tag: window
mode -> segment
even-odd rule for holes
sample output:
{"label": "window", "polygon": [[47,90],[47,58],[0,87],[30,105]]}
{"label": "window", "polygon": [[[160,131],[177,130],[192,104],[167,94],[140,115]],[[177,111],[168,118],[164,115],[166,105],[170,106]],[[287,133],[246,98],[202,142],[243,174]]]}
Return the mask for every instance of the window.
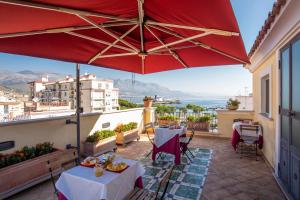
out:
{"label": "window", "polygon": [[261,78],[261,112],[262,114],[266,114],[269,118],[270,112],[270,79],[269,75],[267,75]]}
{"label": "window", "polygon": [[98,83],[98,87],[99,89],[102,88],[102,83]]}

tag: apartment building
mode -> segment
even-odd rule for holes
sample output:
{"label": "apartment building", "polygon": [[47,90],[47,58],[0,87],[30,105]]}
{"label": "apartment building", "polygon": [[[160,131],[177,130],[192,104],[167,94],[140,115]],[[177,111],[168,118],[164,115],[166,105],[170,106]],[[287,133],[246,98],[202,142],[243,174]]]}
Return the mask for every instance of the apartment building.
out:
{"label": "apartment building", "polygon": [[[119,105],[118,101],[119,95],[119,89],[114,88],[113,80],[105,79],[97,79],[95,74],[86,74],[80,77],[81,85],[81,107],[83,108],[83,112],[87,113],[90,112],[108,112],[113,111],[118,109]],[[71,109],[76,109],[76,79],[66,75],[65,79],[54,82],[50,82],[44,83],[45,89],[40,91],[36,97],[41,102],[59,102],[63,103],[70,104]],[[30,95],[34,95],[33,93]]]}
{"label": "apartment building", "polygon": [[43,90],[45,90],[45,84],[48,83],[48,77],[42,77],[42,79],[40,80],[38,80],[27,83],[29,87],[30,93],[29,100],[31,101],[35,98],[41,98],[42,93],[40,92]]}
{"label": "apartment building", "polygon": [[24,104],[21,102],[16,101],[16,99],[5,97],[7,96],[1,96],[0,94],[0,121],[10,120],[16,117],[24,114]]}

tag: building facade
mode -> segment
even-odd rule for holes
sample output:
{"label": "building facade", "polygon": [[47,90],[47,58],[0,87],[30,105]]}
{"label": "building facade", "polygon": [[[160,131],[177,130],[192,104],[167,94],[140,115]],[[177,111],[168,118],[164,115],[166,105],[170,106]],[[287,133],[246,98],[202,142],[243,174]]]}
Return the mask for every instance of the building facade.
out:
{"label": "building facade", "polygon": [[23,102],[19,102],[15,99],[9,98],[4,96],[0,96],[0,122],[13,120],[14,119],[19,116],[22,116],[24,113],[24,104]]}
{"label": "building facade", "polygon": [[[81,107],[83,108],[83,112],[87,113],[90,112],[108,112],[117,110],[119,107],[118,99],[119,97],[119,91],[116,87],[114,89],[113,80],[105,79],[97,79],[94,74],[87,74],[80,77],[80,81]],[[76,109],[76,79],[66,75],[65,79],[58,81],[54,82],[50,82],[44,83],[44,89],[39,91],[38,96],[34,96],[41,102],[58,102],[63,104],[70,105],[71,109]]]}
{"label": "building facade", "polygon": [[249,55],[251,63],[245,66],[253,75],[254,119],[262,124],[264,141],[263,153],[266,159],[274,169],[275,175],[280,185],[291,199],[300,199],[300,86],[300,13],[300,0],[281,0],[276,2],[271,13],[270,13],[251,50]]}

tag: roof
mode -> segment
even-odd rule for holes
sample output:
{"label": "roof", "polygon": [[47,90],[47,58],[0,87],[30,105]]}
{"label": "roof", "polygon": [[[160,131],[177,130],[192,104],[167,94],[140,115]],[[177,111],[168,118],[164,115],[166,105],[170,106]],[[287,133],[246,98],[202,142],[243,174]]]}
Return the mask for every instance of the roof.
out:
{"label": "roof", "polygon": [[253,55],[260,45],[266,36],[269,31],[272,27],[272,25],[279,14],[284,5],[286,4],[287,0],[277,0],[273,5],[272,11],[269,12],[267,19],[266,19],[264,24],[259,32],[253,45],[248,55],[249,58]]}

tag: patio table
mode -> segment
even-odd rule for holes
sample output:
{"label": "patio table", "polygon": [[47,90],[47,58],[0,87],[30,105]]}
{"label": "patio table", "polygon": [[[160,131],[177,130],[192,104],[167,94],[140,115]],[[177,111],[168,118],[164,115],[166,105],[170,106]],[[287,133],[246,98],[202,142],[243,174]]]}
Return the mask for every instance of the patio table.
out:
{"label": "patio table", "polygon": [[[237,146],[240,140],[241,131],[240,127],[242,126],[240,125],[249,125],[248,123],[236,122],[234,123],[233,124],[233,129],[232,138],[231,142],[234,149],[235,150],[237,150]],[[263,145],[263,137],[262,128],[259,124],[258,134],[258,138],[256,142],[257,142],[259,148],[262,149]],[[244,130],[243,133],[244,136],[256,137],[257,136],[255,132],[253,131]]]}
{"label": "patio table", "polygon": [[109,172],[105,170],[103,175],[97,178],[94,174],[94,170],[95,169],[81,166],[77,166],[68,170],[63,172],[60,177],[56,183],[56,187],[59,192],[59,200],[67,199],[72,200],[100,200],[104,199],[111,200],[116,200],[123,199],[133,190],[135,185],[142,188],[142,175],[146,172],[140,162],[132,160],[121,158],[119,157],[114,160],[120,162],[126,162],[129,166],[126,170],[120,173]]}
{"label": "patio table", "polygon": [[186,127],[182,126],[178,129],[160,128],[156,128],[155,132],[153,150],[152,156],[152,160],[155,160],[157,154],[161,152],[172,154],[175,156],[175,165],[180,164],[180,146],[179,137],[184,136],[186,131]]}

